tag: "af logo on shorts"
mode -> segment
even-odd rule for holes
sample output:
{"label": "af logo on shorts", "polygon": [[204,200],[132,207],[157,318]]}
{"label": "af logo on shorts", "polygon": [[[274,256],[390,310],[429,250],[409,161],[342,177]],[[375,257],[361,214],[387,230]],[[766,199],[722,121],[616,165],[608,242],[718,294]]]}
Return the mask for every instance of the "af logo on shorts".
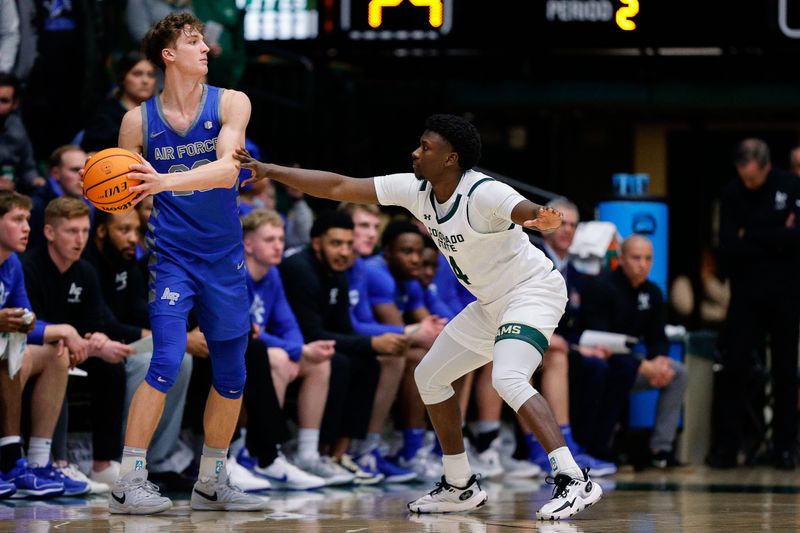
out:
{"label": "af logo on shorts", "polygon": [[168,287],[166,287],[160,299],[168,301],[170,306],[174,306],[180,297],[180,293],[175,292],[171,291]]}
{"label": "af logo on shorts", "polygon": [[70,287],[68,294],[69,296],[67,300],[68,303],[80,303],[80,299],[83,288],[78,286],[73,282]]}

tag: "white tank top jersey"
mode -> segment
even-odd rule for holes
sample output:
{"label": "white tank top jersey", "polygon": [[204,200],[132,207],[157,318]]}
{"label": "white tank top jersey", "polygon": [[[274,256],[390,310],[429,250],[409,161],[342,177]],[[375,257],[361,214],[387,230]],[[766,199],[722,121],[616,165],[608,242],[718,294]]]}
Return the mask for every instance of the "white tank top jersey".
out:
{"label": "white tank top jersey", "polygon": [[[464,174],[451,197],[443,204],[437,204],[430,182],[417,179],[412,172],[374,177],[376,194],[381,205],[396,205],[406,208],[419,220],[423,222],[461,284],[475,296],[480,303],[488,304],[508,294],[521,284],[543,279],[553,270],[553,264],[539,249],[532,245],[520,226],[511,221],[511,211],[524,198],[512,188],[478,172],[470,170]],[[476,231],[476,217],[481,217],[480,231]],[[493,231],[498,225],[497,220],[502,221],[501,229]]]}

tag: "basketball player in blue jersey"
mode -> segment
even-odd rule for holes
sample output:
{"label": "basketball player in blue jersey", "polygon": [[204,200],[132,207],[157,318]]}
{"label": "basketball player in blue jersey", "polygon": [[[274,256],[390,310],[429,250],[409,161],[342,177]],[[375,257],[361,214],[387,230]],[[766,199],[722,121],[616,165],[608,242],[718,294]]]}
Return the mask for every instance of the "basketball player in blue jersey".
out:
{"label": "basketball player in blue jersey", "polygon": [[237,188],[239,165],[232,155],[236,148],[245,145],[245,131],[251,111],[250,101],[244,93],[205,85],[209,49],[203,39],[203,24],[189,13],[174,13],[153,25],[142,43],[146,58],[164,70],[164,91],[128,112],[123,119],[119,139],[120,147],[142,154],[142,164],[131,166],[131,176],[143,182],[130,190],[155,198],[147,235],[150,277],[149,308],[155,349],[146,378],[135,393],[130,407],[119,479],[112,489],[108,502],[112,513],[149,514],[169,509],[172,501],[160,495],[156,486],[147,481],[146,451],[164,409],[165,395],[175,381],[186,346],[186,318],[193,307],[208,344],[213,371],[213,380],[204,415],[204,444],[198,479],[192,492],[191,507],[196,510],[264,510],[265,499],[244,493],[228,483],[226,464],[228,447],[238,419],[245,380],[244,356],[250,326]]}

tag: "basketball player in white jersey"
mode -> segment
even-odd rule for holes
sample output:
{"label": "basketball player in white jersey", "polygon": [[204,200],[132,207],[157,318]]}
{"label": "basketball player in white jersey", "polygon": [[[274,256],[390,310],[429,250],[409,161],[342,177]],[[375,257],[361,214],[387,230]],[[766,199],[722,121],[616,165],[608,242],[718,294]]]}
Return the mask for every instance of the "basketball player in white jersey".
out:
{"label": "basketball player in white jersey", "polygon": [[493,360],[493,385],[503,399],[525,420],[549,455],[555,486],[553,497],[537,512],[537,518],[550,520],[569,517],[598,501],[603,492],[574,461],[546,400],[531,386],[530,379],[539,364],[567,303],[565,282],[550,260],[529,242],[521,227],[549,231],[561,225],[561,213],[528,201],[510,187],[471,169],[480,159],[480,136],[472,124],[453,115],[434,115],[428,118],[418,147],[412,154],[414,172],[363,179],[351,178],[329,172],[283,167],[254,161],[244,149],[235,154],[245,168],[251,168],[255,180],[270,178],[316,196],[348,202],[403,206],[424,223],[458,279],[477,299],[449,322],[415,371],[416,382],[443,450],[444,475],[433,491],[407,505],[412,512],[426,513],[465,511],[484,505],[487,497],[471,470],[463,445],[459,408],[451,384],[461,376]]}

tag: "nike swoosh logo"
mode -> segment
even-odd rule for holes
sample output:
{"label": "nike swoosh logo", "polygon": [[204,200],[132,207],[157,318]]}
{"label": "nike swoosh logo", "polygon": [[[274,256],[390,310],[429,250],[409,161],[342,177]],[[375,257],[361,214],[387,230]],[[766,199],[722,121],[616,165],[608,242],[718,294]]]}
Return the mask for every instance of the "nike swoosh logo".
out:
{"label": "nike swoosh logo", "polygon": [[196,493],[202,497],[210,501],[217,501],[218,497],[216,492],[215,491],[213,495],[210,495],[199,490],[195,488],[194,491]]}
{"label": "nike swoosh logo", "polygon": [[157,379],[158,382],[162,383],[166,383],[167,381],[163,378],[160,376],[158,376]]}
{"label": "nike swoosh logo", "polygon": [[552,512],[556,513],[563,510],[567,508],[567,507],[572,508],[576,498],[572,498],[574,499],[565,503],[559,508]]}
{"label": "nike swoosh logo", "polygon": [[123,504],[124,504],[126,500],[126,495],[123,493],[122,497],[118,497],[117,495],[112,492],[111,493],[112,496],[118,503]]}
{"label": "nike swoosh logo", "polygon": [[279,477],[270,476],[266,476],[269,480],[273,480],[279,482],[287,482],[288,480],[288,474],[284,474],[283,476]]}
{"label": "nike swoosh logo", "polygon": [[163,131],[155,132],[150,134],[150,138],[155,138],[164,133],[165,131],[166,130],[161,130]]}
{"label": "nike swoosh logo", "polygon": [[244,261],[243,261],[237,265],[237,270],[241,269],[244,265]]}

